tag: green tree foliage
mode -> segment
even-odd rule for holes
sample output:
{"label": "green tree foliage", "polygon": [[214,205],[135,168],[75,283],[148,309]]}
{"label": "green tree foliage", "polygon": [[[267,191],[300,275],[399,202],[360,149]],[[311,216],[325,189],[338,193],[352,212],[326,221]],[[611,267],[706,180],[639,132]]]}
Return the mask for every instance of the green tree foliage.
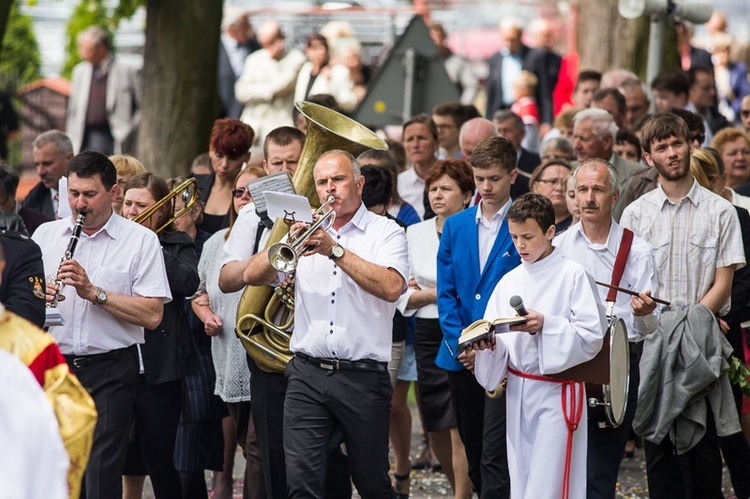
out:
{"label": "green tree foliage", "polygon": [[78,51],[76,39],[77,35],[82,31],[91,26],[97,25],[102,27],[108,31],[111,37],[113,28],[117,26],[113,18],[109,13],[102,0],[82,0],[72,14],[66,29],[66,37],[67,41],[66,52],[66,62],[61,72],[62,76],[69,79],[73,69],[81,60]]}
{"label": "green tree foliage", "polygon": [[20,13],[15,1],[11,8],[2,44],[2,58],[0,58],[0,89],[14,91],[21,86],[40,78],[41,58],[37,42],[33,31],[31,18]]}

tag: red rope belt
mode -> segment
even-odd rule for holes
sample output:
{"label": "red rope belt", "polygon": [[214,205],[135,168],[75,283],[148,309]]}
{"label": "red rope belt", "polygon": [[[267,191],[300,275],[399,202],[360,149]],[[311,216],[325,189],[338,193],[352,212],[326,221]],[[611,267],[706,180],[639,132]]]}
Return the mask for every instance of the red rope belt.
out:
{"label": "red rope belt", "polygon": [[[561,399],[562,410],[568,430],[562,487],[561,494],[562,499],[568,499],[570,491],[570,479],[572,454],[573,436],[574,432],[577,430],[582,417],[583,407],[583,402],[585,398],[584,384],[575,382],[570,380],[560,380],[538,375],[526,373],[508,367],[508,371],[517,376],[533,380],[550,382],[562,384]],[[576,393],[576,384],[578,388],[578,393]]]}

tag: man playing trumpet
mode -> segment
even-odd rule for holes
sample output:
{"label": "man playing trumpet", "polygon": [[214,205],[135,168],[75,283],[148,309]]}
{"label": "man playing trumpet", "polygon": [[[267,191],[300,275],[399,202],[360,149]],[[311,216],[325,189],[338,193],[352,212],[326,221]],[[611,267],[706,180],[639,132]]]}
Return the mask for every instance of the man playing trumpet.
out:
{"label": "man playing trumpet", "polygon": [[[390,498],[392,493],[388,473],[388,428],[392,389],[387,369],[391,348],[391,329],[396,299],[405,291],[408,272],[407,244],[404,231],[393,222],[368,211],[360,199],[364,182],[355,158],[346,152],[335,150],[324,153],[317,162],[314,171],[315,187],[322,202],[333,196],[332,208],[336,214],[335,222],[327,231],[320,228],[309,235],[295,273],[295,330],[289,345],[295,356],[286,368],[287,386],[284,411],[284,440],[289,496],[322,497],[328,442],[337,427],[342,430],[350,462],[353,482],[363,498]],[[246,284],[259,285],[279,282],[286,277],[270,266],[267,250],[252,257],[243,277]]]}
{"label": "man playing trumpet", "polygon": [[[41,247],[46,275],[56,274],[66,288],[57,308],[66,323],[49,328],[71,369],[94,399],[99,418],[95,430],[91,455],[84,479],[84,488],[87,499],[122,496],[121,479],[139,369],[136,344],[144,342],[144,327],[154,329],[161,322],[164,302],[171,299],[162,253],[157,236],[150,230],[114,214],[111,205],[118,193],[115,167],[107,157],[98,153],[87,151],[74,157],[68,166],[68,195],[72,216],[44,224],[35,231],[33,239]],[[85,212],[85,220],[74,257],[59,263],[72,234],[73,218]],[[47,301],[52,301],[60,290],[48,280],[46,291]]]}

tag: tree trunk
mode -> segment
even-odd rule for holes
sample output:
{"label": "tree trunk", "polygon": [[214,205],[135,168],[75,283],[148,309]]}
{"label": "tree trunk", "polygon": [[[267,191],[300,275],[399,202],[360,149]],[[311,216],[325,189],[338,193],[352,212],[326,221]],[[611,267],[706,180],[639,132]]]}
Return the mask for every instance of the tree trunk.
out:
{"label": "tree trunk", "polygon": [[[648,55],[650,22],[649,16],[644,16],[636,20],[627,20],[618,14],[617,0],[578,0],[578,37],[579,67],[582,71],[588,69],[602,71],[619,68],[630,70],[637,74],[641,80],[645,82]],[[667,21],[667,33],[662,67],[672,67],[677,60],[677,54],[674,30],[669,21]]]}
{"label": "tree trunk", "polygon": [[148,0],[147,7],[146,40],[144,55],[142,111],[138,145],[138,156],[147,168],[168,177],[186,174],[194,157],[208,150],[210,131],[217,114],[217,61],[222,5],[221,0]]}
{"label": "tree trunk", "polygon": [[0,58],[2,55],[2,47],[4,38],[9,20],[10,14],[11,9],[14,3],[14,0],[2,0],[0,3]]}

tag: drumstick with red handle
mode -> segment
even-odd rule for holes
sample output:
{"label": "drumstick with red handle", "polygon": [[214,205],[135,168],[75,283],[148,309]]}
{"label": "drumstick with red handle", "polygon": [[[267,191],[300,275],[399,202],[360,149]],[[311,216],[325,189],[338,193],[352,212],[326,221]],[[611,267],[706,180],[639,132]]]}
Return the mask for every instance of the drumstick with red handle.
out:
{"label": "drumstick with red handle", "polygon": [[[639,296],[639,293],[628,289],[615,286],[601,282],[595,281],[597,285],[617,290],[617,291],[625,293],[634,296]],[[654,302],[668,306],[671,306],[671,302],[666,301],[652,296],[651,298]]]}

